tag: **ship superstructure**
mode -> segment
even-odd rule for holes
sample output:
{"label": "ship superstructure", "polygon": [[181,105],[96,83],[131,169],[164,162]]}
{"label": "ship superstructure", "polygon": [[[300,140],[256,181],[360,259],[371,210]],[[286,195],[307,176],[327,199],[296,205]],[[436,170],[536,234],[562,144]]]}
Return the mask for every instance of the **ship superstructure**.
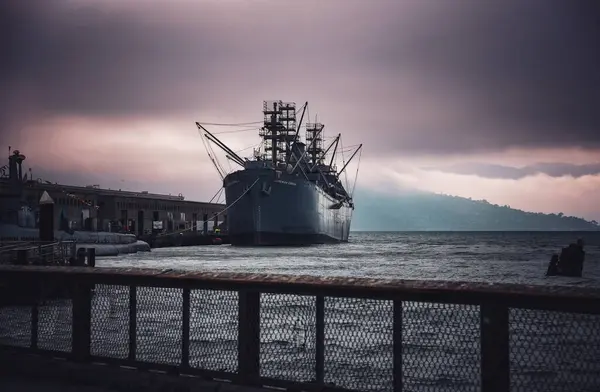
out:
{"label": "ship superstructure", "polygon": [[[324,124],[317,122],[307,123],[303,142],[300,132],[308,106],[307,102],[298,111],[295,103],[276,101],[264,101],[263,106],[263,124],[258,133],[263,140],[262,148],[255,150],[252,158],[244,160],[199,123],[195,123],[206,138],[225,152],[228,159],[240,165],[241,169],[226,175],[222,173],[228,211],[227,227],[232,245],[287,245],[344,242],[348,240],[354,204],[351,196],[340,180],[340,176],[346,169],[351,161],[361,149],[362,145],[358,146],[339,171],[334,164],[341,134],[337,135],[325,149],[324,144]],[[301,111],[299,122],[295,116]]]}

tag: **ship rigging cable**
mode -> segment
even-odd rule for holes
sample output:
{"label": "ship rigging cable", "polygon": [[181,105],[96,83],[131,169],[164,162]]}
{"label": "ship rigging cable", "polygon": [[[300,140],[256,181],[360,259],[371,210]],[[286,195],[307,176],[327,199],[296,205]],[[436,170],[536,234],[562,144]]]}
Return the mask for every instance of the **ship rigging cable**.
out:
{"label": "ship rigging cable", "polygon": [[249,150],[249,149],[254,148],[260,147],[263,143],[263,141],[262,141],[258,143],[248,147],[241,149],[234,152],[238,153]]}
{"label": "ship rigging cable", "polygon": [[218,201],[219,197],[220,199],[220,195],[224,188],[220,187],[218,191],[215,194],[209,201],[208,203],[212,203],[216,196]]}
{"label": "ship rigging cable", "polygon": [[[201,224],[208,222],[215,217],[221,215],[232,207],[248,193],[260,179],[260,177],[258,177],[236,200],[232,202],[233,203],[222,210],[216,213],[206,220],[202,221],[201,220]],[[195,228],[193,226],[190,228],[174,232],[161,234],[157,235],[157,237],[164,237],[162,236],[177,234],[182,233],[187,231],[191,231]]]}
{"label": "ship rigging cable", "polygon": [[264,122],[262,121],[253,121],[255,122],[235,123],[216,123],[202,122],[203,125],[218,126],[246,126],[260,124]]}
{"label": "ship rigging cable", "polygon": [[223,131],[217,132],[213,132],[213,134],[217,135],[224,134],[237,133],[253,131],[257,131],[257,127],[252,127],[250,128],[244,128],[235,130]]}
{"label": "ship rigging cable", "polygon": [[[254,121],[252,122],[232,123],[218,123],[202,122],[202,125],[219,126],[246,126],[259,124],[263,124],[265,122],[263,121]],[[300,107],[295,113],[296,114],[300,113],[301,109]]]}
{"label": "ship rigging cable", "polygon": [[[203,135],[201,135],[201,139],[206,151],[208,156],[211,160],[217,171],[222,180],[224,179],[224,175],[219,166],[219,165],[213,156],[212,157],[210,145],[204,139]],[[214,150],[213,153],[214,155]]]}
{"label": "ship rigging cable", "polygon": [[[341,151],[342,162],[343,166],[346,166],[345,156],[344,155],[344,148],[342,139],[340,137],[340,153]],[[345,189],[349,189],[349,185],[348,180],[347,173],[348,172],[344,171]]]}
{"label": "ship rigging cable", "polygon": [[357,165],[357,168],[353,185],[352,190],[350,194],[350,198],[353,199],[353,197],[355,190],[357,182],[358,175],[360,167],[361,158],[362,154],[362,147],[359,153]]}
{"label": "ship rigging cable", "polygon": [[215,160],[219,167],[222,174],[222,180],[223,180],[227,173],[220,161],[218,159],[211,144],[209,143],[207,143],[212,153],[215,158]]}
{"label": "ship rigging cable", "polygon": [[[212,147],[211,142],[215,142],[207,136],[201,133],[199,128],[198,130],[200,133],[202,140],[203,144],[208,155],[222,180],[223,180],[227,173],[228,173],[223,167]],[[241,159],[235,160],[238,164],[243,165]],[[208,138],[210,142],[208,141],[204,140],[204,137]],[[228,155],[227,154],[227,158],[234,159]],[[235,153],[232,154],[235,155]],[[231,165],[230,168],[231,170]]]}
{"label": "ship rigging cable", "polygon": [[[225,192],[224,193],[224,188],[221,188],[222,190],[218,195],[216,199],[214,201],[215,204],[217,204],[221,203],[221,199],[224,198]],[[222,201],[225,202],[225,200]]]}

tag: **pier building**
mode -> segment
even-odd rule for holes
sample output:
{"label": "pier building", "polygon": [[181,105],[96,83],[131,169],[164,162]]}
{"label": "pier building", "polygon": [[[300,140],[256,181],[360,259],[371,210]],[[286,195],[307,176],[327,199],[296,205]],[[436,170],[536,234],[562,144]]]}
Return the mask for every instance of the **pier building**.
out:
{"label": "pier building", "polygon": [[32,178],[31,171],[23,172],[22,164],[26,157],[15,149],[9,156],[9,164],[0,168],[0,222],[18,225],[22,227],[37,227],[38,213],[39,209],[38,202],[43,192],[47,191],[55,202],[55,230],[111,231],[126,232],[141,235],[160,232],[165,233],[183,230],[208,232],[217,227],[225,227],[226,213],[218,214],[226,207],[222,204],[201,202],[186,200],[182,194],[174,195],[150,193],[146,191],[130,191],[102,188],[98,185],[79,186],[59,184]]}

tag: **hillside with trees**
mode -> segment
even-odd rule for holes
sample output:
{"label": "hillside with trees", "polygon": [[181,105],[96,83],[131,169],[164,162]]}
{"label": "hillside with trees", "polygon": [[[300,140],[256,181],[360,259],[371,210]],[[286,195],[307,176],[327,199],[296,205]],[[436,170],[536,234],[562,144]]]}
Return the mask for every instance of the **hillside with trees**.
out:
{"label": "hillside with trees", "polygon": [[352,226],[353,230],[402,231],[587,231],[600,231],[600,225],[596,220],[588,221],[582,218],[567,216],[561,213],[549,214],[529,212],[489,203],[485,200],[473,200],[461,197],[423,192],[406,192],[395,196],[371,194],[357,191],[355,198],[356,206]]}

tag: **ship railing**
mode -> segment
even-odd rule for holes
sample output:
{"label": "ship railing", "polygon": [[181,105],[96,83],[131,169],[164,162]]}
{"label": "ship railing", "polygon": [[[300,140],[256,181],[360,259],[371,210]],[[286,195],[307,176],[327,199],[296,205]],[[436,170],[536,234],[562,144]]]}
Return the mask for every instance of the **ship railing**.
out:
{"label": "ship railing", "polygon": [[566,388],[570,390],[598,390],[600,386],[600,289],[476,283],[218,273],[196,273],[169,270],[0,266],[0,287],[11,291],[20,302],[0,307],[0,354],[17,355],[21,352],[61,357],[76,363],[143,369],[220,380],[242,385],[275,387],[301,391],[402,391],[421,390],[542,391]]}
{"label": "ship railing", "polygon": [[17,249],[21,247],[25,246],[30,243],[26,241],[2,241],[0,248],[0,264],[6,264],[10,263],[13,258],[13,252]]}

